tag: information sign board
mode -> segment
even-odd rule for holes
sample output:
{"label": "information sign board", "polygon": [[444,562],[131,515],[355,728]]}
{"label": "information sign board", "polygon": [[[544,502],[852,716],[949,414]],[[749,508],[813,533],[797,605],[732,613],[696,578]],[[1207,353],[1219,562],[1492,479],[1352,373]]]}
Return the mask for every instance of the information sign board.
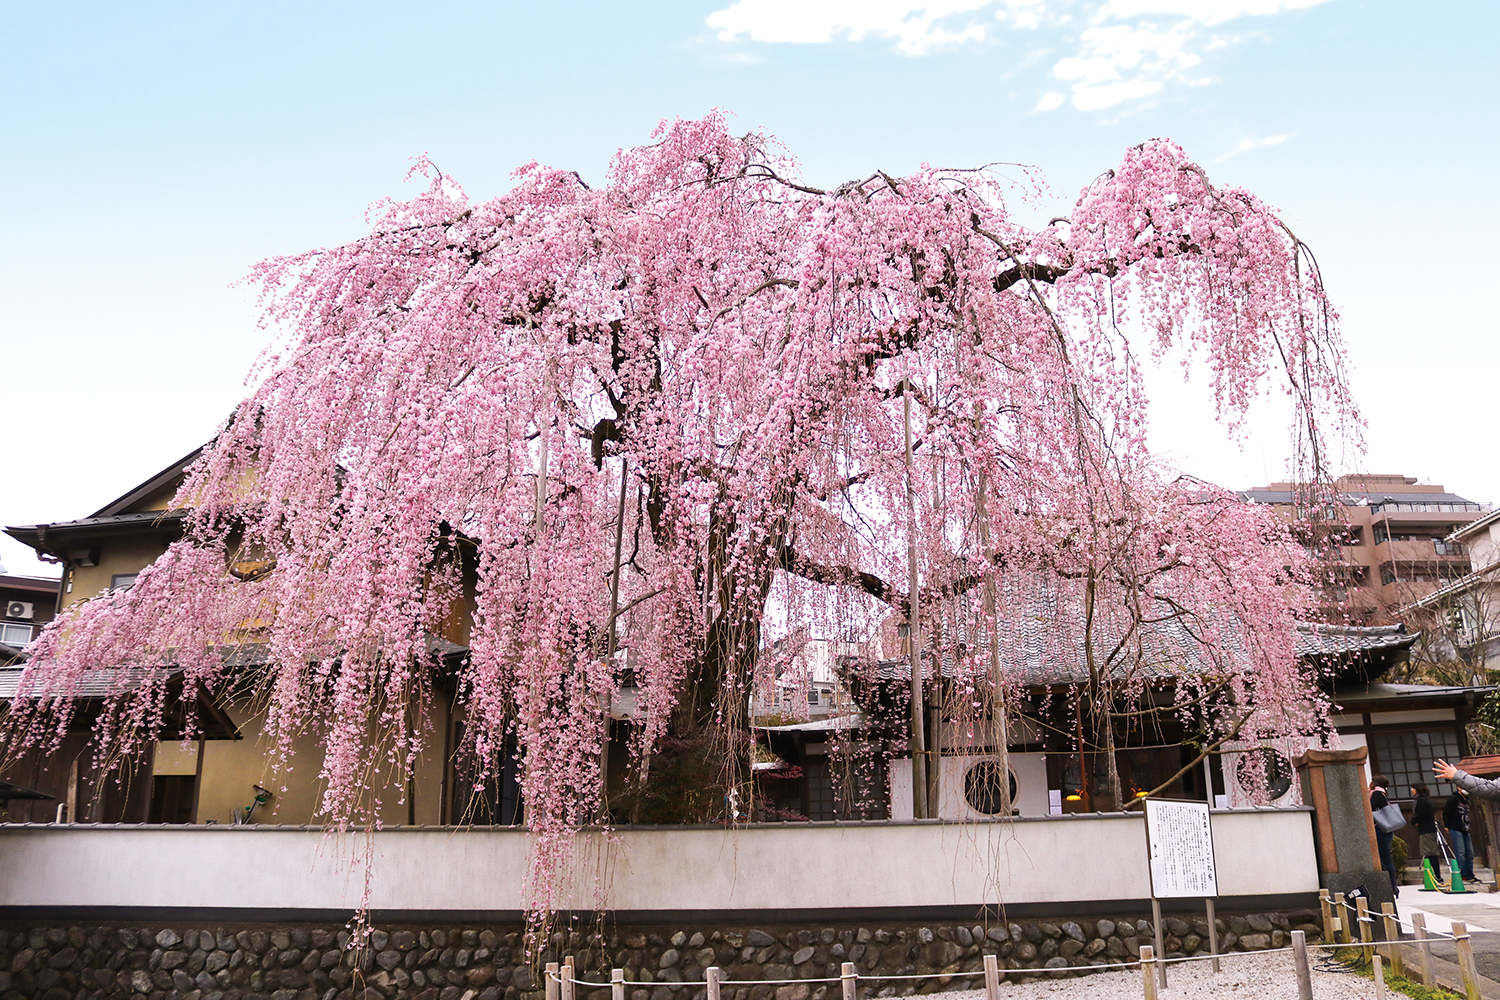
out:
{"label": "information sign board", "polygon": [[1144,802],[1153,896],[1157,898],[1214,897],[1218,895],[1209,809],[1207,802],[1164,801],[1149,798]]}

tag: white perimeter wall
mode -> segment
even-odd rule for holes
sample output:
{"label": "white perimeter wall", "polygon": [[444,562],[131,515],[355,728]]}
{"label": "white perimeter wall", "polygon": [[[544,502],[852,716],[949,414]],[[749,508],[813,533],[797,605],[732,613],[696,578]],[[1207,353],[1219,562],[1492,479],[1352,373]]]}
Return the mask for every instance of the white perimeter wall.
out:
{"label": "white perimeter wall", "polygon": [[[640,829],[619,831],[609,844],[596,835],[580,835],[571,898],[556,900],[556,907],[639,911],[911,907],[1141,899],[1149,896],[1143,820],[1138,816],[1073,816],[979,824],[794,824],[737,829]],[[184,907],[354,909],[362,902],[363,872],[350,860],[362,853],[368,838],[358,833],[339,838],[300,828],[0,825],[0,906]],[[523,830],[407,829],[374,833],[370,904],[375,909],[503,911],[524,909],[530,835]],[[1309,809],[1215,811],[1211,819],[1221,896],[1315,892],[1318,886]]]}

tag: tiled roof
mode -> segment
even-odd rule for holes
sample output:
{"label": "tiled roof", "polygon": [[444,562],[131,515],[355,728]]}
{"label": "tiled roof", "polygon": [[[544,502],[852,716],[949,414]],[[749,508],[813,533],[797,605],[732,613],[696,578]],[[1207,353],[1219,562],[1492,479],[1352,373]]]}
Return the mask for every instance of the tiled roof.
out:
{"label": "tiled roof", "polygon": [[[128,669],[96,669],[82,672],[76,683],[68,693],[74,698],[84,700],[115,697],[137,690],[153,680],[163,684],[181,671],[173,669],[154,670],[141,668]],[[0,668],[0,699],[14,698],[20,693],[22,676],[28,667],[22,666]],[[47,697],[53,694],[46,685],[45,671],[37,669],[27,681],[26,697]]]}
{"label": "tiled roof", "polygon": [[[1219,662],[1178,618],[1143,627],[1140,664],[1129,668],[1129,676],[1144,680],[1177,676],[1202,675],[1249,667],[1242,647],[1225,642]],[[1021,643],[1008,646],[1000,659],[1006,675],[1025,687],[1080,684],[1089,679],[1082,641],[1076,639],[1064,646],[1056,632],[1057,622],[1040,615],[1024,624]],[[1337,657],[1399,649],[1412,645],[1418,636],[1405,633],[1404,626],[1334,626],[1298,623],[1297,654],[1304,658]],[[883,684],[910,680],[909,659],[904,656],[871,662],[846,661],[846,667],[866,681]],[[960,673],[951,653],[944,653],[941,671],[947,679]],[[931,678],[933,657],[929,651],[923,658],[923,677]]]}
{"label": "tiled roof", "polygon": [[[181,668],[173,666],[158,668],[136,667],[102,668],[83,672],[75,686],[68,693],[72,698],[85,699],[114,697],[134,691],[153,679],[165,682],[181,673]],[[224,666],[235,668],[263,666],[268,662],[268,647],[261,642],[221,648]],[[15,697],[20,691],[21,676],[28,665],[0,666],[0,700]],[[28,679],[26,697],[47,697],[50,693],[46,684],[46,667],[44,663],[33,664],[33,676]],[[428,636],[428,645],[433,652],[444,659],[466,653],[468,648],[435,636]]]}
{"label": "tiled roof", "polygon": [[133,512],[124,514],[104,516],[95,516],[69,521],[44,524],[15,526],[7,528],[7,532],[36,532],[44,528],[50,533],[76,531],[97,527],[102,528],[128,527],[137,525],[180,520],[186,514],[183,509]]}

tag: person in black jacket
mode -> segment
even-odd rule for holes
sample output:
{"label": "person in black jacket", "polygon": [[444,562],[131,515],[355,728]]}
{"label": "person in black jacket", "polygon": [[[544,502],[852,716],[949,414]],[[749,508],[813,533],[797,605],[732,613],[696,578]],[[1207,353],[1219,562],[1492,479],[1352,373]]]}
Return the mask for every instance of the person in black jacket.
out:
{"label": "person in black jacket", "polygon": [[1461,877],[1468,882],[1477,881],[1473,871],[1473,843],[1470,833],[1470,805],[1467,791],[1461,787],[1455,786],[1454,793],[1449,796],[1443,809],[1443,825],[1446,830],[1460,868]]}
{"label": "person in black jacket", "polygon": [[1419,836],[1419,855],[1431,862],[1434,874],[1441,882],[1445,870],[1439,842],[1435,811],[1431,803],[1429,790],[1425,784],[1411,785],[1411,794],[1415,800],[1412,815],[1413,824]]}
{"label": "person in black jacket", "polygon": [[[1393,894],[1399,896],[1399,880],[1391,849],[1395,832],[1382,830],[1377,824],[1375,829],[1381,863],[1383,868],[1390,876]],[[1374,775],[1370,783],[1370,801],[1372,812],[1377,812],[1389,805],[1387,793],[1390,781],[1382,775]]]}

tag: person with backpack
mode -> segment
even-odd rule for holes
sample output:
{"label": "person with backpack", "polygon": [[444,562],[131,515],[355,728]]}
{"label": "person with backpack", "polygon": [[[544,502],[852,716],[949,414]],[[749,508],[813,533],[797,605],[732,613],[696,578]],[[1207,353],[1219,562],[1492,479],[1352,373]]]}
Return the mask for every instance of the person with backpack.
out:
{"label": "person with backpack", "polygon": [[1467,790],[1455,785],[1454,792],[1448,798],[1443,809],[1443,823],[1460,869],[1461,878],[1466,882],[1477,882],[1473,869],[1473,842],[1470,832],[1470,807]]}
{"label": "person with backpack", "polygon": [[1435,810],[1430,800],[1430,791],[1425,784],[1418,783],[1411,786],[1410,793],[1414,800],[1412,822],[1418,834],[1419,841],[1418,852],[1420,856],[1431,863],[1432,870],[1440,880],[1445,869],[1443,853],[1440,843]]}

